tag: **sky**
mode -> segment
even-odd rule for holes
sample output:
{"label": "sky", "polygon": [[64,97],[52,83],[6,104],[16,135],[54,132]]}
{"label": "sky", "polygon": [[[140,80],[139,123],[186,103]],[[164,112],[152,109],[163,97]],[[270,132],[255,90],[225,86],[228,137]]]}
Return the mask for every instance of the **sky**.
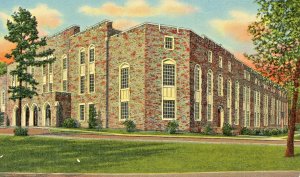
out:
{"label": "sky", "polygon": [[251,37],[247,31],[247,26],[255,20],[258,7],[254,0],[95,0],[91,1],[85,0],[28,0],[24,1],[16,0],[0,0],[0,61],[5,59],[4,55],[15,46],[4,39],[4,37],[7,33],[6,22],[14,12],[20,7],[28,9],[37,19],[38,23],[38,28],[40,36],[44,36],[54,34],[72,25],[79,25],[82,30],[106,19],[113,21],[113,26],[118,29],[125,30],[131,27],[145,22],[149,22],[180,27],[191,29],[198,34],[206,36],[218,43],[231,52],[239,59],[251,66],[251,62],[245,59],[243,53],[254,53]]}

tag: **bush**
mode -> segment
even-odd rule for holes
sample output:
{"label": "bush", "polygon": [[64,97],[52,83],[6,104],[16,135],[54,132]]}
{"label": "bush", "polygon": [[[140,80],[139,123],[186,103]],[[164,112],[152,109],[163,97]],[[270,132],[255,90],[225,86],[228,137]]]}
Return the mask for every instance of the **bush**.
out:
{"label": "bush", "polygon": [[177,129],[179,126],[178,122],[174,120],[170,122],[169,122],[167,126],[167,132],[170,134],[175,134],[177,130]]}
{"label": "bush", "polygon": [[232,132],[233,128],[230,124],[226,122],[226,124],[225,122],[222,128],[223,135],[228,136],[232,136],[233,135]]}
{"label": "bush", "polygon": [[288,132],[288,127],[284,127],[282,130],[283,135],[284,134],[287,134]]}
{"label": "bush", "polygon": [[28,129],[20,127],[18,127],[14,129],[14,135],[17,136],[28,136]]}
{"label": "bush", "polygon": [[3,126],[4,124],[4,113],[2,112],[0,112],[0,126]]}
{"label": "bush", "polygon": [[65,119],[63,123],[63,127],[68,128],[77,128],[77,124],[75,119],[70,118],[66,118],[68,119]]}
{"label": "bush", "polygon": [[266,136],[271,136],[272,134],[271,130],[267,128],[266,127],[263,131],[263,135]]}
{"label": "bush", "polygon": [[279,129],[272,129],[271,132],[272,135],[277,135],[281,133],[277,130]]}
{"label": "bush", "polygon": [[245,127],[242,128],[240,133],[242,134],[240,135],[250,135],[251,134],[251,130],[249,128]]}
{"label": "bush", "polygon": [[10,120],[7,116],[6,119],[6,126],[10,126]]}
{"label": "bush", "polygon": [[205,127],[204,128],[203,134],[204,133],[206,135],[210,135],[214,134],[213,130],[210,123],[207,123]]}
{"label": "bush", "polygon": [[125,125],[127,133],[128,132],[134,132],[136,130],[136,126],[134,122],[135,121],[129,120],[127,120],[123,122],[123,125]]}
{"label": "bush", "polygon": [[300,124],[296,124],[295,129],[296,131],[300,131]]}
{"label": "bush", "polygon": [[250,134],[253,135],[257,135],[255,136],[261,135],[261,130],[259,129],[253,129]]}

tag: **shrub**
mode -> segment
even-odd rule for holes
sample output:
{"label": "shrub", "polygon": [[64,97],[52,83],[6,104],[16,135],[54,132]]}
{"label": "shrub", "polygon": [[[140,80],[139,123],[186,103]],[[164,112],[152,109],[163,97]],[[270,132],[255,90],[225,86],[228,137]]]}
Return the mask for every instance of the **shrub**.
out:
{"label": "shrub", "polygon": [[214,132],[212,128],[210,123],[209,124],[208,122],[204,128],[203,134],[204,133],[206,135],[210,135],[214,134]]}
{"label": "shrub", "polygon": [[226,124],[225,122],[222,128],[223,135],[228,136],[232,136],[233,135],[232,132],[233,128],[230,124],[226,122]]}
{"label": "shrub", "polygon": [[242,134],[240,135],[250,135],[251,134],[251,130],[249,128],[245,127],[242,128],[240,133]]}
{"label": "shrub", "polygon": [[89,111],[89,118],[88,122],[89,128],[96,128],[98,126],[97,119],[97,114],[96,110],[94,106],[90,106]]}
{"label": "shrub", "polygon": [[266,128],[264,129],[263,130],[263,135],[267,136],[271,136],[272,134],[271,135],[271,130],[267,128]]}
{"label": "shrub", "polygon": [[169,122],[167,126],[167,132],[170,134],[175,134],[177,130],[177,129],[179,126],[178,122],[174,120],[170,122]]}
{"label": "shrub", "polygon": [[284,134],[288,133],[288,127],[284,127],[282,130],[283,135]]}
{"label": "shrub", "polygon": [[3,126],[4,124],[4,113],[2,112],[0,112],[0,126]]}
{"label": "shrub", "polygon": [[271,132],[272,135],[278,135],[280,132],[279,133],[278,129],[272,129]]}
{"label": "shrub", "polygon": [[6,126],[10,126],[10,120],[7,116],[6,119]]}
{"label": "shrub", "polygon": [[253,129],[250,134],[253,135],[257,135],[255,136],[260,135],[261,135],[261,130],[259,129]]}
{"label": "shrub", "polygon": [[300,124],[296,124],[295,129],[296,131],[300,131]]}
{"label": "shrub", "polygon": [[70,118],[66,118],[68,119],[65,119],[63,123],[63,127],[68,128],[77,128],[77,124],[75,119]]}
{"label": "shrub", "polygon": [[18,127],[14,129],[14,135],[17,136],[28,136],[28,129],[20,127]]}
{"label": "shrub", "polygon": [[123,125],[125,125],[127,133],[128,132],[134,132],[136,130],[136,126],[134,122],[135,121],[129,120],[127,120],[123,122]]}

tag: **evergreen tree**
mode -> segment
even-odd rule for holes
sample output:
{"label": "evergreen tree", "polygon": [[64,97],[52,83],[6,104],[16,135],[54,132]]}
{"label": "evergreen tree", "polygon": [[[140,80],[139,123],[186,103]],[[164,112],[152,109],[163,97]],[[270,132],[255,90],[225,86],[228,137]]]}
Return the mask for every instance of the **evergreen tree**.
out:
{"label": "evergreen tree", "polygon": [[253,23],[249,26],[249,31],[253,37],[252,39],[257,53],[248,57],[253,60],[259,70],[266,76],[272,79],[278,83],[287,86],[285,87],[290,89],[292,97],[291,116],[289,120],[289,129],[287,142],[287,146],[285,154],[286,157],[290,157],[294,156],[294,136],[298,96],[300,88],[300,50],[299,46],[300,40],[299,41],[300,31],[299,27],[300,21],[300,5],[299,0],[256,0],[256,2],[259,6],[257,17],[257,21]]}
{"label": "evergreen tree", "polygon": [[89,118],[88,122],[89,128],[96,128],[97,124],[98,126],[97,121],[97,113],[94,105],[92,106],[90,106],[89,109]]}
{"label": "evergreen tree", "polygon": [[36,88],[38,83],[31,74],[27,72],[30,66],[35,67],[40,67],[47,64],[54,62],[55,58],[51,57],[54,51],[53,49],[49,49],[43,50],[42,47],[47,45],[45,37],[40,39],[38,35],[37,24],[36,18],[27,10],[20,7],[17,12],[14,12],[12,16],[12,21],[9,20],[7,21],[8,35],[5,36],[5,39],[11,42],[16,44],[16,48],[15,48],[8,54],[6,54],[6,58],[10,59],[14,59],[16,65],[15,69],[10,71],[10,76],[17,78],[18,84],[9,87],[10,99],[14,101],[18,101],[19,108],[18,113],[19,120],[17,120],[17,126],[21,126],[21,121],[22,99],[27,98],[31,98],[35,95],[37,95]]}

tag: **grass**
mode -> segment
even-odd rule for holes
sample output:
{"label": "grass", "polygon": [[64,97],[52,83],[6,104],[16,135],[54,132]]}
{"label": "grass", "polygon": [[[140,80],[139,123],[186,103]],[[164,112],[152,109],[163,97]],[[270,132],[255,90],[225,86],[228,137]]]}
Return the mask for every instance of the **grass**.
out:
{"label": "grass", "polygon": [[[0,159],[0,172],[47,172],[66,173],[70,172],[81,173],[148,173],[187,172],[222,171],[239,171],[284,170],[300,170],[300,147],[295,148],[296,157],[292,158],[285,158],[284,155],[285,146],[250,145],[212,144],[182,143],[136,142],[119,141],[97,140],[80,140],[56,138],[24,137],[0,136],[0,156],[3,155]],[[77,157],[81,162],[77,163]]]}

